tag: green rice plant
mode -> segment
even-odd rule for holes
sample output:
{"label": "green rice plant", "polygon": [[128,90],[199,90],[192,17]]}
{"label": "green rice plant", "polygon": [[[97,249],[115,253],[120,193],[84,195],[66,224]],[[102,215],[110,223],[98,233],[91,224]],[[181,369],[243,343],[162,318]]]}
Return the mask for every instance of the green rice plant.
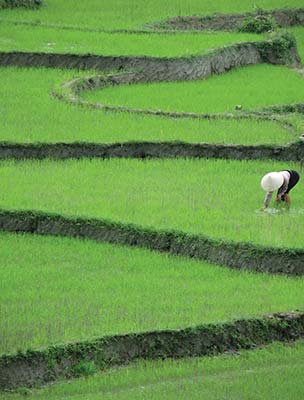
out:
{"label": "green rice plant", "polygon": [[[175,57],[206,53],[208,50],[227,45],[239,42],[264,40],[266,36],[262,35],[240,33],[222,32],[207,32],[197,33],[189,32],[170,34],[139,34],[131,34],[120,32],[100,32],[92,30],[85,31],[77,28],[69,30],[56,26],[58,27],[35,25],[27,25],[21,26],[3,21],[0,25],[0,50],[8,52],[11,51],[25,51],[53,53],[53,52],[82,54],[87,53],[107,55],[143,55],[163,57]],[[304,27],[289,27],[288,31],[292,32],[297,38],[297,44],[302,60],[304,57]]]}
{"label": "green rice plant", "polygon": [[297,140],[301,131],[300,125],[294,133],[270,121],[242,120],[221,120],[173,119],[123,113],[108,113],[91,109],[83,108],[64,103],[49,96],[52,90],[63,82],[76,77],[87,76],[89,72],[77,71],[67,71],[48,69],[0,68],[1,79],[0,92],[0,141],[6,141],[27,143],[36,142],[69,142],[82,141],[100,143],[112,143],[134,141],[173,141],[217,143],[256,144],[284,144]]}
{"label": "green rice plant", "polygon": [[[233,399],[256,400],[274,400],[281,398],[288,400],[301,399],[304,395],[303,385],[299,384],[302,378],[304,351],[304,341],[299,341],[294,344],[285,345],[276,343],[262,349],[242,351],[238,354],[230,354],[209,358],[201,358],[185,360],[172,360],[140,362],[130,366],[101,373],[93,377],[55,384],[38,390],[34,390],[30,398],[34,400],[39,399],[58,400],[67,398],[73,400],[84,398],[92,400],[103,398],[112,400],[135,399],[198,399],[207,398],[211,400],[217,400],[226,398]],[[23,398],[19,393],[0,394],[0,399],[15,400]]]}
{"label": "green rice plant", "polygon": [[290,212],[282,208],[275,208],[273,199],[267,212],[260,211],[265,195],[260,185],[261,177],[268,172],[286,169],[294,169],[303,172],[297,163],[262,161],[206,160],[202,159],[150,160],[145,161],[121,159],[98,160],[44,161],[26,161],[22,162],[4,161],[0,163],[1,184],[0,209],[13,209],[38,210],[72,216],[102,218],[123,223],[130,223],[155,229],[174,230],[206,235],[213,238],[253,243],[267,246],[291,248],[302,248],[303,224],[303,190],[301,181],[291,193],[292,205]]}
{"label": "green rice plant", "polygon": [[[1,336],[0,353],[12,353],[30,348],[39,348],[53,344],[71,341],[86,340],[107,335],[165,329],[175,329],[194,326],[206,323],[226,322],[236,318],[246,318],[274,312],[300,309],[303,305],[304,279],[236,271],[180,257],[175,257],[146,250],[99,243],[87,240],[0,233],[0,279],[1,283],[0,300],[1,307],[0,320]],[[91,366],[82,365],[78,367],[91,371]]]}
{"label": "green rice plant", "polygon": [[112,86],[94,91],[84,92],[82,97],[93,102],[100,102],[107,105],[116,106],[121,105],[139,109],[159,109],[167,111],[176,111],[204,113],[214,113],[234,110],[236,105],[242,105],[243,110],[250,110],[269,105],[302,102],[304,91],[304,79],[297,71],[281,66],[262,64],[236,69],[219,76],[212,76],[204,80],[185,82],[167,82],[131,85]]}
{"label": "green rice plant", "polygon": [[[36,11],[8,10],[1,11],[1,17],[6,20],[25,21],[40,24],[63,25],[67,26],[84,27],[107,29],[129,29],[141,27],[150,22],[159,21],[171,17],[185,15],[194,15],[198,14],[203,15],[217,13],[231,13],[252,12],[254,4],[251,0],[237,0],[232,3],[223,0],[219,0],[211,2],[207,0],[173,0],[165,3],[161,0],[156,0],[152,2],[148,2],[143,0],[118,0],[114,1],[102,0],[93,0],[81,1],[67,0],[63,2],[62,0],[47,0],[47,4]],[[260,0],[258,4],[259,8],[266,9],[286,8],[286,1],[282,0]],[[303,2],[300,0],[288,0],[288,8],[303,7]]]}

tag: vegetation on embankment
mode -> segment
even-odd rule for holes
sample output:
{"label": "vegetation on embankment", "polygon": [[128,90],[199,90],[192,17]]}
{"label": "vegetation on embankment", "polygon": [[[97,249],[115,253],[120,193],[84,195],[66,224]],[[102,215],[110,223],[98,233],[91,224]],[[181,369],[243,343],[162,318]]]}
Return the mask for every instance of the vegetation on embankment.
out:
{"label": "vegetation on embankment", "polygon": [[[218,357],[181,360],[147,361],[142,361],[124,368],[114,369],[91,376],[68,382],[62,382],[37,390],[22,389],[10,394],[6,393],[0,394],[0,400],[22,400],[27,393],[34,400],[55,400],[66,399],[77,400],[80,396],[95,400],[99,400],[101,396],[106,400],[125,400],[130,398],[141,400],[145,397],[153,400],[190,399],[199,400],[203,397],[212,400],[217,400],[224,397],[239,398],[246,400],[274,400],[281,398],[288,400],[301,399],[304,395],[304,390],[301,384],[304,358],[304,341],[299,341],[294,344],[287,345],[276,343],[261,349],[223,355]],[[91,365],[87,363],[86,368],[89,374]]]}

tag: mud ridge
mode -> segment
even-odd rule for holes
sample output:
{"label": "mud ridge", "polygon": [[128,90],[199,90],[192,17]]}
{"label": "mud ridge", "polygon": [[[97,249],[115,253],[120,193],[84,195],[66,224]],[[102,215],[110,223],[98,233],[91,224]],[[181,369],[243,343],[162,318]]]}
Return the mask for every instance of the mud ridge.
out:
{"label": "mud ridge", "polygon": [[43,0],[1,0],[0,5],[0,10],[3,9],[23,8],[34,9],[41,7],[43,3]]}
{"label": "mud ridge", "polygon": [[20,352],[15,355],[6,355],[0,356],[0,389],[11,389],[19,387],[29,387],[43,384],[65,378],[70,378],[76,375],[76,369],[80,362],[89,362],[94,363],[96,368],[103,369],[129,364],[139,359],[151,360],[156,359],[208,356],[217,355],[229,351],[236,351],[242,349],[249,349],[276,341],[289,341],[304,338],[304,314],[299,312],[279,313],[259,318],[244,319],[222,324],[212,324],[177,330],[169,330],[108,336],[96,340],[72,343],[52,346],[43,350]]}
{"label": "mud ridge", "polygon": [[189,234],[179,231],[159,231],[132,224],[117,223],[103,219],[87,219],[70,217],[37,211],[18,211],[0,210],[0,230],[19,233],[20,232],[37,234],[84,238],[101,242],[139,247],[180,256],[190,257],[231,268],[276,274],[283,274],[293,276],[304,276],[304,249],[285,249],[259,246],[243,242],[236,242],[212,239],[202,235]]}
{"label": "mud ridge", "polygon": [[254,18],[260,15],[271,17],[274,19],[279,28],[304,25],[304,8],[292,9],[285,9],[271,10],[258,10],[255,12],[239,14],[216,14],[208,16],[201,16],[197,15],[191,16],[181,16],[170,18],[166,20],[146,25],[148,27],[159,30],[177,30],[181,31],[188,30],[215,30],[234,31],[238,29],[246,18]]}
{"label": "mud ridge", "polygon": [[134,72],[125,75],[121,75],[118,82],[112,80],[112,84],[144,82],[175,81],[200,79],[213,74],[220,74],[237,67],[265,62],[273,64],[282,64],[301,68],[301,61],[295,43],[289,38],[284,41],[282,48],[278,45],[281,40],[279,36],[277,39],[270,39],[263,42],[244,42],[223,47],[201,56],[169,58],[162,58],[143,56],[105,56],[88,54],[84,55],[52,53],[24,52],[0,52],[0,66],[41,67],[79,69],[92,69],[106,71],[113,70]]}
{"label": "mud ridge", "polygon": [[290,161],[304,161],[304,144],[298,143],[282,146],[276,146],[258,145],[254,146],[232,145],[176,142],[129,142],[106,144],[80,142],[68,143],[31,143],[27,144],[6,142],[0,142],[0,159],[14,159],[18,160],[29,159],[62,159],[100,158],[104,159],[109,158],[135,158],[139,159],[152,158],[208,158],[225,159],[248,160],[268,159]]}

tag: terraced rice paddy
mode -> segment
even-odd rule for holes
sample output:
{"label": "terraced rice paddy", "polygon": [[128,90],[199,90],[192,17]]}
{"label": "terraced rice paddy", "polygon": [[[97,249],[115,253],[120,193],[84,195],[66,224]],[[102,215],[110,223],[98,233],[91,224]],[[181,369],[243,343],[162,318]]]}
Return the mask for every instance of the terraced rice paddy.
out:
{"label": "terraced rice paddy", "polygon": [[[146,161],[114,159],[112,160],[51,161],[1,162],[2,190],[0,197],[0,208],[5,209],[15,209],[48,211],[65,215],[98,218],[166,230],[176,230],[229,240],[249,242],[267,246],[301,248],[302,242],[304,214],[300,189],[295,187],[292,198],[292,210],[288,213],[284,207],[275,208],[274,197],[268,213],[260,211],[265,195],[260,186],[259,178],[271,170],[284,169],[286,163],[267,161],[203,160],[152,160]],[[291,169],[299,169],[299,165],[288,163]],[[289,229],[282,230],[282,225]]]}
{"label": "terraced rice paddy", "polygon": [[63,53],[84,54],[89,53],[93,54],[122,56],[123,55],[129,55],[166,57],[178,57],[197,54],[203,54],[213,49],[241,41],[252,41],[265,39],[265,35],[249,34],[223,33],[216,34],[208,33],[202,33],[195,35],[190,35],[186,33],[156,35],[152,33],[132,34],[132,40],[130,40],[130,34],[126,33],[89,32],[85,31],[69,30],[61,30],[57,28],[52,28],[24,26],[3,23],[0,27],[1,36],[0,41],[2,51],[37,51],[50,53],[55,52]]}
{"label": "terraced rice paddy", "polygon": [[[162,0],[157,0],[152,3],[141,0],[118,0],[114,2],[109,2],[106,0],[89,0],[85,3],[76,3],[72,0],[67,0],[64,4],[59,0],[53,0],[47,3],[47,7],[41,8],[38,13],[35,11],[18,9],[14,10],[5,10],[1,11],[2,18],[6,20],[15,21],[25,21],[34,24],[46,24],[58,26],[74,26],[80,28],[86,27],[94,29],[137,29],[152,22],[161,20],[179,15],[209,15],[215,13],[240,13],[253,11],[253,4],[251,0],[237,0],[232,4],[222,0],[211,2],[207,0],[186,0],[182,2],[178,0],[171,1],[164,4]],[[258,7],[265,9],[278,9],[286,7],[286,1],[280,0],[260,0]],[[293,8],[303,7],[301,0],[288,0],[288,7]]]}
{"label": "terraced rice paddy", "polygon": [[[302,178],[292,193],[292,210],[272,204],[266,212],[261,210],[265,194],[260,187],[261,177],[269,171],[295,169],[302,174],[304,154],[298,139],[304,128],[303,112],[304,76],[299,57],[304,57],[304,28],[300,25],[285,28],[295,36],[298,49],[280,27],[273,35],[219,31],[166,31],[153,27],[153,23],[164,23],[167,17],[253,12],[251,1],[211,2],[194,0],[161,2],[90,0],[86,2],[75,1],[45,0],[41,8],[33,10],[20,8],[0,11],[0,159],[1,190],[0,195],[0,228],[11,232],[0,233],[0,388],[18,388],[15,393],[0,392],[0,398],[16,399],[28,394],[32,398],[115,398],[119,399],[234,398],[251,399],[302,398],[303,340],[291,345],[275,344],[262,350],[238,352],[242,348],[264,345],[274,340],[303,338],[303,276],[286,276],[302,272],[304,211]],[[32,235],[42,221],[25,213],[18,222],[2,211],[37,211],[85,220],[91,218],[116,224],[116,232],[129,224],[136,230],[151,229],[158,234],[180,232],[180,246],[186,246],[188,234],[221,241],[221,245],[207,250],[220,254],[223,243],[237,243],[240,261],[245,248],[264,252],[263,267],[283,250],[295,256],[286,262],[286,274],[282,276],[233,270],[200,260],[77,238]],[[98,145],[135,146],[137,159],[123,158],[99,159],[92,153],[81,159],[59,160],[49,151],[49,160],[15,160],[14,145],[26,144],[23,155],[29,159],[30,146],[48,144],[51,148],[62,143],[80,146],[91,144]],[[178,149],[174,158],[151,159],[140,146],[149,141],[160,150],[172,142],[209,148],[210,158],[198,153],[187,157]],[[136,84],[112,84],[100,89],[68,92],[67,81],[87,82],[87,77],[129,74],[129,68]],[[98,370],[125,364],[141,358],[148,359],[123,368],[115,368],[69,383],[63,382],[40,390],[27,388],[55,380],[93,374]],[[245,160],[244,145],[251,146],[254,158],[259,158],[258,149],[269,146],[275,159]],[[228,350],[234,354],[210,358],[152,361],[159,358],[217,354]],[[266,10],[286,7],[281,0],[264,0],[257,5]],[[147,115],[148,109],[201,115]],[[210,149],[215,144],[227,150],[224,159],[217,159]],[[298,103],[297,112],[291,107],[283,112],[262,108]],[[56,234],[56,222],[49,220],[47,233]],[[304,6],[297,0],[288,1],[288,9]],[[279,146],[294,152],[289,162]],[[96,107],[98,103],[113,107],[112,112]],[[29,53],[43,53],[39,62],[35,55],[24,58]],[[246,261],[240,268],[250,268],[250,257]],[[128,113],[128,109],[141,109],[143,113]],[[70,226],[63,235],[74,236]],[[140,246],[135,236],[129,244]],[[92,62],[94,57],[108,67]],[[117,112],[114,107],[125,107],[124,112]],[[256,44],[231,46],[250,41]],[[17,234],[26,226],[27,234]],[[61,157],[76,157],[63,152]],[[65,54],[72,54],[68,62]],[[84,100],[92,104],[79,104]]]}
{"label": "terraced rice paddy", "polygon": [[3,81],[0,88],[1,98],[6,100],[1,104],[1,112],[4,117],[0,127],[1,140],[25,143],[38,142],[68,142],[81,141],[101,143],[110,143],[134,141],[170,141],[228,143],[258,144],[262,143],[283,144],[294,141],[298,137],[300,125],[295,133],[271,121],[239,120],[220,120],[210,121],[206,120],[174,119],[145,116],[136,116],[125,113],[112,114],[73,106],[55,100],[50,97],[50,92],[63,82],[82,75],[87,76],[89,72],[70,71],[43,69],[31,69],[1,68],[0,71]]}
{"label": "terraced rice paddy", "polygon": [[182,258],[162,255],[148,251],[65,238],[43,237],[33,237],[29,235],[1,234],[0,276],[2,284],[0,297],[1,307],[1,325],[3,338],[1,342],[0,353],[7,353],[77,340],[90,339],[104,335],[155,330],[182,328],[207,323],[226,322],[230,320],[275,312],[277,310],[298,309],[302,306],[303,279],[282,277],[234,271],[202,262],[192,261]]}
{"label": "terraced rice paddy", "polygon": [[[95,92],[87,92],[82,96],[91,101],[104,103],[108,105],[117,106],[125,105],[131,108],[150,109],[158,109],[169,111],[208,113],[216,113],[234,110],[235,106],[239,104],[246,110],[256,109],[274,104],[285,104],[301,102],[303,100],[304,80],[300,74],[283,66],[257,65],[234,70],[220,76],[213,76],[206,80],[187,82],[166,82],[149,84],[125,85],[118,87],[109,87]],[[265,87],[267,87],[267,94],[265,97]]]}

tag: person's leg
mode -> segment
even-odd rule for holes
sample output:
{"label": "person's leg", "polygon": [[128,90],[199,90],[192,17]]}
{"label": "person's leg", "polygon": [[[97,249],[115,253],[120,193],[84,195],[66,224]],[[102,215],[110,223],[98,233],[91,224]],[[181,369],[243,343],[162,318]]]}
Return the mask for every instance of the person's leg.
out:
{"label": "person's leg", "polygon": [[285,201],[289,209],[290,207],[291,201],[290,197],[289,192],[298,182],[300,178],[300,176],[297,171],[291,170],[287,172],[291,173],[290,174],[290,179],[286,193],[284,195],[284,200],[282,201]]}
{"label": "person's leg", "polygon": [[289,209],[290,207],[291,202],[289,193],[285,193],[284,200],[286,203],[288,207]]}
{"label": "person's leg", "polygon": [[286,193],[290,193],[289,192],[298,182],[300,178],[299,173],[297,171],[291,170],[287,172],[291,173],[290,174],[290,178],[288,186]]}

